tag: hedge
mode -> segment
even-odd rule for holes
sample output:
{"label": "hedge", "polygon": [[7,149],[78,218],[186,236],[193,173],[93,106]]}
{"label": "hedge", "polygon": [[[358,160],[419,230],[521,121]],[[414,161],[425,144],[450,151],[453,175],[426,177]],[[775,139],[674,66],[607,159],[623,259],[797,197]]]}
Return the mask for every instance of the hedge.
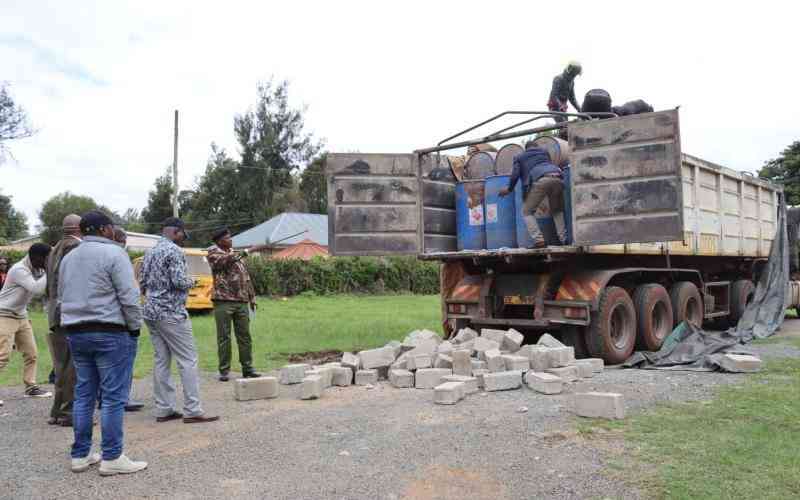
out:
{"label": "hedge", "polygon": [[421,261],[413,257],[332,257],[327,259],[317,258],[310,261],[266,259],[258,256],[252,256],[247,259],[246,264],[258,295],[289,296],[305,293],[319,295],[325,295],[346,293],[365,294],[399,293],[432,294],[439,294],[439,264]]}

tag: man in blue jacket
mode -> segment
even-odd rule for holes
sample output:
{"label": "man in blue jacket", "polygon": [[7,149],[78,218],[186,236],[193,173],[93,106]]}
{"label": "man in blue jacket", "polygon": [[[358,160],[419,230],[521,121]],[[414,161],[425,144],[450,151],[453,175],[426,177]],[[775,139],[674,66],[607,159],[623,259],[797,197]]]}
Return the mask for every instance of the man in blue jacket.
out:
{"label": "man in blue jacket", "polygon": [[[551,215],[563,211],[563,191],[564,187],[561,169],[552,163],[546,151],[536,147],[532,140],[526,144],[526,151],[516,156],[513,161],[513,167],[508,186],[500,190],[499,195],[505,196],[513,192],[517,182],[521,182],[522,186],[524,203],[522,211],[524,217],[533,217],[540,204],[547,197]],[[545,242],[537,241],[534,247],[541,247],[547,244],[560,244],[557,237],[551,236]]]}

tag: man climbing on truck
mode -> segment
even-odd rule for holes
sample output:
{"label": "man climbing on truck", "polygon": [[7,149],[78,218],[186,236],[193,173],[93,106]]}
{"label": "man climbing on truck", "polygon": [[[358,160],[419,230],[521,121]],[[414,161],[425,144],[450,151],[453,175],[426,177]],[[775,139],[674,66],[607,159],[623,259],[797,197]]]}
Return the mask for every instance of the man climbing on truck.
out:
{"label": "man climbing on truck", "polygon": [[[567,112],[569,102],[577,112],[581,112],[581,108],[578,104],[575,96],[574,83],[575,78],[582,73],[582,69],[581,64],[575,61],[571,61],[562,73],[554,77],[550,94],[549,99],[547,104],[550,111]],[[557,123],[568,120],[565,116],[557,115],[553,117]]]}

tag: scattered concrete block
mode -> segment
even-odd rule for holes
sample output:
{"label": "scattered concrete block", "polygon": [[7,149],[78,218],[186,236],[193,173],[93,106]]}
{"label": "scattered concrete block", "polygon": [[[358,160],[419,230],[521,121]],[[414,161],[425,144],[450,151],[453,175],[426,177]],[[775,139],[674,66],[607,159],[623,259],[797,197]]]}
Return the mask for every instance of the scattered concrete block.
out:
{"label": "scattered concrete block", "polygon": [[316,366],[311,369],[306,371],[306,375],[317,375],[321,377],[323,385],[323,390],[332,386],[333,374],[334,367],[327,366],[321,365],[323,366]]}
{"label": "scattered concrete block", "polygon": [[530,361],[531,369],[537,372],[542,372],[551,367],[550,362],[549,348],[537,345],[530,348]]}
{"label": "scattered concrete block", "polygon": [[407,359],[407,370],[416,370],[424,368],[428,368],[432,367],[432,356],[429,354],[420,354],[416,355],[409,355]]}
{"label": "scattered concrete block", "polygon": [[418,345],[411,350],[406,352],[406,356],[410,358],[410,357],[422,355],[428,355],[433,356],[437,352],[438,342],[433,339],[426,339],[421,341]]}
{"label": "scattered concrete block", "polygon": [[578,371],[578,378],[592,378],[594,375],[593,364],[585,360],[575,360],[574,365]]}
{"label": "scattered concrete block", "polygon": [[479,369],[473,371],[473,377],[475,377],[477,381],[479,389],[484,387],[484,380],[483,378],[486,374],[491,373],[486,369]]}
{"label": "scattered concrete block", "polygon": [[354,372],[348,367],[332,367],[333,369],[332,385],[343,387],[352,385],[354,376]]}
{"label": "scattered concrete block", "polygon": [[389,380],[391,385],[397,388],[414,388],[414,375],[411,371],[405,370],[390,370],[389,375]]}
{"label": "scattered concrete block", "polygon": [[455,374],[468,376],[471,375],[472,370],[470,356],[470,351],[461,349],[452,350],[451,356],[453,364],[453,373]]}
{"label": "scattered concrete block", "polygon": [[359,355],[363,369],[371,369],[390,366],[395,360],[394,349],[390,347],[382,347],[382,348],[361,351]]}
{"label": "scattered concrete block", "polygon": [[528,344],[520,347],[521,348],[514,353],[515,355],[528,357],[530,359],[532,349],[536,346]]}
{"label": "scattered concrete block", "polygon": [[549,363],[552,368],[568,366],[575,362],[574,353],[574,347],[555,347],[548,349]]}
{"label": "scattered concrete block", "polygon": [[484,390],[488,392],[506,390],[518,389],[522,383],[522,374],[518,371],[507,371],[503,372],[483,374]]}
{"label": "scattered concrete block", "polygon": [[455,404],[464,397],[464,384],[460,382],[445,382],[434,387],[434,402],[438,404],[449,404],[447,405]]}
{"label": "scattered concrete block", "polygon": [[505,371],[505,361],[500,353],[499,349],[491,349],[484,352],[484,356],[487,367],[488,370],[493,373],[501,372]]}
{"label": "scattered concrete block", "polygon": [[572,382],[578,379],[578,368],[575,366],[567,366],[565,367],[549,368],[545,370],[545,372],[556,376],[562,379],[562,381],[567,383]]}
{"label": "scattered concrete block", "polygon": [[476,331],[470,328],[462,328],[457,334],[454,338],[454,343],[462,343],[468,341],[473,340],[479,336]]}
{"label": "scattered concrete block", "polygon": [[482,338],[496,342],[501,345],[507,332],[505,330],[489,329],[482,329],[481,332],[480,338]]}
{"label": "scattered concrete block", "polygon": [[474,346],[475,342],[474,338],[473,340],[466,341],[459,344],[455,344],[454,346],[454,350],[465,350],[469,351],[471,356],[475,351]]}
{"label": "scattered concrete block", "polygon": [[279,376],[279,383],[285,385],[296,384],[301,383],[303,379],[306,375],[306,371],[311,368],[309,364],[290,364],[281,368]]}
{"label": "scattered concrete block", "polygon": [[259,378],[235,379],[234,386],[235,398],[239,401],[243,401],[275,398],[279,395],[278,380],[276,377],[257,377]]}
{"label": "scattered concrete block", "polygon": [[318,375],[308,375],[302,380],[301,387],[301,392],[300,399],[307,400],[321,397],[323,390],[323,384],[322,377]]}
{"label": "scattered concrete block", "polygon": [[563,380],[559,377],[548,373],[529,371],[525,377],[525,381],[529,388],[537,392],[545,394],[558,394],[562,392],[563,388]]}
{"label": "scattered concrete block", "polygon": [[436,352],[442,354],[448,354],[454,350],[454,348],[453,344],[449,341],[444,341],[437,345],[437,347]]}
{"label": "scattered concrete block", "polygon": [[392,349],[394,357],[396,358],[401,354],[402,350],[402,343],[396,340],[391,340],[393,341],[388,342],[384,347]]}
{"label": "scattered concrete block", "polygon": [[563,343],[558,340],[547,333],[545,333],[538,340],[537,344],[552,348],[561,347],[567,347]]}
{"label": "scattered concrete block", "polygon": [[530,359],[522,356],[512,355],[502,355],[506,371],[519,371],[524,372],[530,369]]}
{"label": "scattered concrete block", "polygon": [[587,362],[591,363],[592,367],[594,373],[602,373],[604,368],[604,360],[600,358],[586,358],[579,361]]}
{"label": "scattered concrete block", "polygon": [[574,402],[575,413],[579,416],[596,418],[617,419],[623,419],[625,415],[624,403],[622,394],[613,393],[589,392],[587,393],[576,393],[573,398]]}
{"label": "scattered concrete block", "polygon": [[361,385],[359,386],[369,385],[369,384],[373,385],[377,384],[378,380],[378,371],[373,369],[369,369],[365,370],[360,370],[356,372],[355,377],[355,385]]}
{"label": "scattered concrete block", "polygon": [[453,362],[452,357],[446,354],[439,353],[437,354],[433,364],[433,368],[446,368],[453,369]]}
{"label": "scattered concrete block", "polygon": [[750,373],[760,371],[762,366],[762,361],[757,357],[751,355],[731,354],[725,354],[719,357],[719,364],[722,369],[728,372],[735,372]]}
{"label": "scattered concrete block", "polygon": [[517,331],[512,328],[507,331],[504,335],[501,345],[501,347],[508,350],[512,352],[518,351],[521,347],[524,340],[523,334]]}
{"label": "scattered concrete block", "polygon": [[483,353],[488,350],[495,349],[499,350],[500,345],[498,342],[484,338],[485,337],[479,337],[474,340],[474,344],[473,348],[478,354],[479,359],[485,360]]}
{"label": "scattered concrete block", "polygon": [[427,368],[418,370],[415,374],[415,387],[418,389],[432,389],[441,383],[443,377],[452,374],[452,370],[441,368]]}
{"label": "scattered concrete block", "polygon": [[488,366],[486,362],[481,360],[471,359],[471,365],[473,372],[476,370],[484,369],[488,369]]}
{"label": "scattered concrete block", "polygon": [[475,377],[470,377],[459,375],[447,375],[441,379],[445,382],[459,382],[464,384],[463,390],[464,392],[464,396],[475,393],[479,391],[478,379]]}
{"label": "scattered concrete block", "polygon": [[354,372],[360,369],[360,360],[359,356],[349,352],[344,352],[342,356],[342,360],[341,362],[342,366],[348,367]]}

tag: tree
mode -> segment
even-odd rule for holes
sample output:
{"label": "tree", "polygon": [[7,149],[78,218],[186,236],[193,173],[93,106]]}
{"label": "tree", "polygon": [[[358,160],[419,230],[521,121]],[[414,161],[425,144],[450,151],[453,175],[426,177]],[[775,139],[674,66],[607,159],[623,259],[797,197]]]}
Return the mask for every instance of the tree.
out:
{"label": "tree", "polygon": [[146,228],[145,219],[140,214],[138,210],[134,208],[128,208],[115,222],[123,226],[127,231],[138,232],[145,232]]}
{"label": "tree", "polygon": [[787,204],[790,205],[800,205],[800,141],[795,141],[780,153],[779,158],[768,160],[758,174],[760,178],[768,179],[772,181],[783,185]]}
{"label": "tree", "polygon": [[10,150],[7,144],[10,141],[30,137],[35,132],[30,125],[27,114],[23,108],[17,105],[10,94],[8,83],[0,83],[0,164],[4,161],[6,157],[10,155]]}
{"label": "tree", "polygon": [[12,241],[27,236],[27,219],[24,213],[17,211],[12,204],[12,197],[0,194],[0,239],[7,241]]}
{"label": "tree", "polygon": [[42,241],[51,245],[56,243],[62,237],[62,224],[65,216],[73,213],[80,215],[91,210],[100,210],[106,213],[114,220],[118,220],[119,216],[109,209],[97,203],[91,197],[73,194],[68,191],[59,194],[46,201],[39,212],[39,219],[42,221],[38,228],[41,232]]}
{"label": "tree", "polygon": [[324,174],[325,154],[313,160],[302,172],[300,176],[300,180],[299,189],[307,211],[311,213],[327,214],[327,185]]}
{"label": "tree", "polygon": [[145,223],[145,232],[156,234],[161,230],[160,222],[173,215],[172,201],[174,192],[171,172],[168,167],[166,172],[155,180],[154,187],[148,194],[148,205],[142,210],[141,215]]}

